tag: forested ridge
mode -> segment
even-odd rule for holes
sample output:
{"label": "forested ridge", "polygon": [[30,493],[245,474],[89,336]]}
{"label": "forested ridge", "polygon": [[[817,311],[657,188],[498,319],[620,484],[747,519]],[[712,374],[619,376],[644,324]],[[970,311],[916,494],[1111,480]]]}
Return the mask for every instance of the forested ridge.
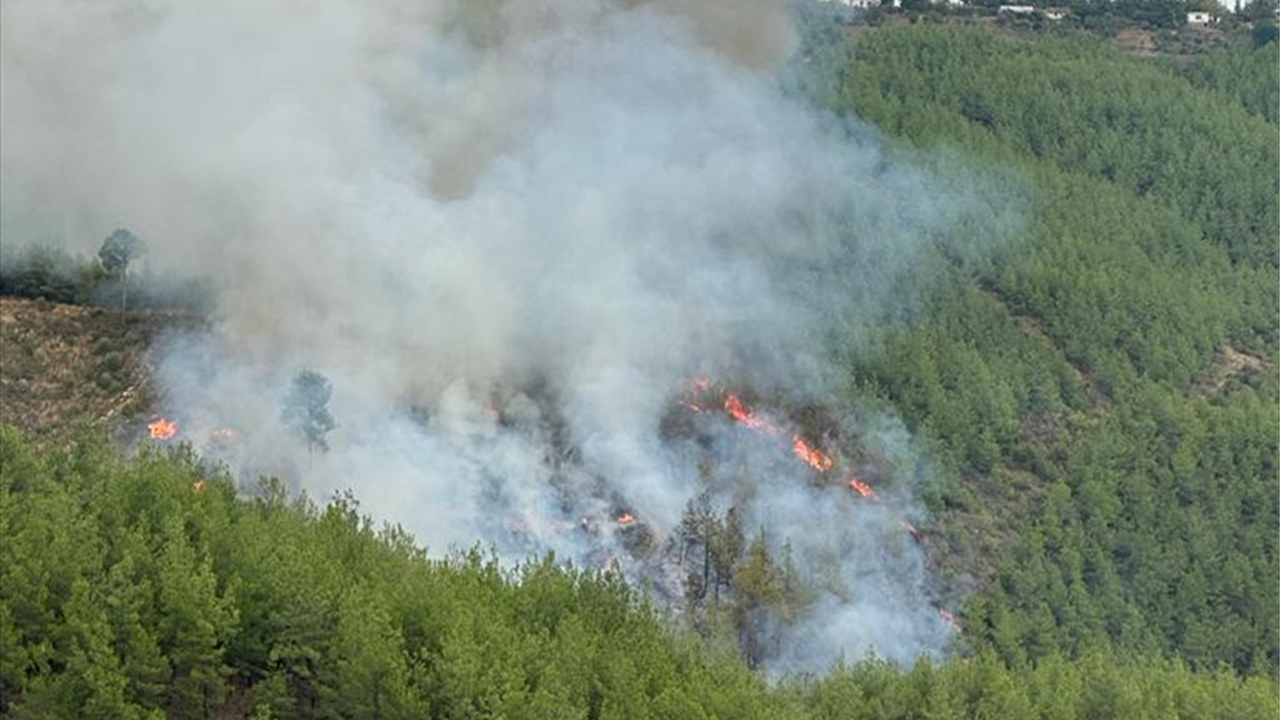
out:
{"label": "forested ridge", "polygon": [[803,718],[995,717],[1018,718],[1261,718],[1280,711],[1270,678],[1241,678],[1231,671],[1194,673],[1183,663],[1094,650],[1073,661],[1054,654],[1033,667],[1010,668],[992,653],[941,663],[923,659],[907,669],[872,660],[837,668],[822,678],[795,678],[771,688],[732,653],[709,650],[663,620],[615,574],[565,569],[549,558],[507,571],[479,550],[442,559],[429,557],[397,528],[376,529],[348,496],[320,507],[304,497],[288,500],[280,484],[267,481],[253,500],[238,500],[235,485],[186,450],[148,451],[128,461],[89,433],[66,452],[35,452],[11,427],[0,430],[0,626],[0,698],[13,718],[488,718]]}
{"label": "forested ridge", "polygon": [[[800,89],[822,108],[878,126],[891,144],[1005,178],[1020,222],[1015,239],[963,257],[941,252],[929,260],[927,300],[846,352],[848,397],[893,409],[924,444],[934,469],[924,495],[932,517],[922,531],[952,597],[963,603],[953,657],[902,667],[871,659],[840,666],[827,675],[768,682],[722,642],[709,643],[659,613],[616,575],[559,567],[551,557],[504,570],[481,549],[441,559],[395,528],[377,529],[349,495],[318,504],[268,479],[249,496],[187,448],[123,458],[93,431],[77,431],[68,450],[38,448],[9,427],[0,436],[0,717],[345,718],[579,717],[584,718],[1260,718],[1280,715],[1279,497],[1277,491],[1280,174],[1277,44],[1226,48],[1186,61],[1136,58],[1098,39],[1068,34],[1029,42],[973,28],[919,24],[873,29],[854,42],[828,30],[808,39]],[[4,285],[71,299],[89,295],[45,268],[71,260],[45,258],[44,265],[7,264]],[[84,270],[81,284],[101,284],[102,274]]]}
{"label": "forested ridge", "polygon": [[[1274,672],[1277,660],[1276,325],[1277,291],[1277,125],[1256,110],[1275,104],[1275,43],[1175,68],[1136,60],[1095,39],[1059,37],[1028,45],[969,28],[916,26],[871,33],[861,43],[828,46],[826,82],[812,91],[840,112],[853,112],[917,147],[948,148],[1017,169],[1028,185],[1033,208],[1021,240],[984,259],[952,267],[948,286],[934,294],[927,320],[902,326],[876,351],[853,365],[852,382],[903,412],[952,469],[933,501],[954,544],[988,543],[965,551],[990,554],[994,581],[973,599],[966,613],[968,638],[1017,666],[1049,652],[1075,653],[1096,643],[1179,657],[1205,667],[1226,663],[1243,672]],[[1206,79],[1228,65],[1239,70],[1230,90],[1205,89]],[[1227,359],[1243,352],[1258,362],[1235,374],[1220,371]],[[971,525],[993,526],[990,539],[971,532]]]}

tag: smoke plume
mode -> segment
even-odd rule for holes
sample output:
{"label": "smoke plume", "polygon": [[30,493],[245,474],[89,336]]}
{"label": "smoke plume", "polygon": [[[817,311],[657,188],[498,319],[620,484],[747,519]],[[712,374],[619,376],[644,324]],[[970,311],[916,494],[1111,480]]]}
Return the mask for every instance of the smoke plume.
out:
{"label": "smoke plume", "polygon": [[[844,379],[830,357],[916,296],[923,259],[941,245],[965,255],[1002,235],[1007,210],[954,161],[890,149],[865,125],[824,116],[782,90],[777,73],[797,44],[787,8],[774,0],[315,1],[261,0],[185,3],[162,0],[5,0],[0,31],[0,178],[5,242],[57,239],[88,254],[112,228],[126,225],[149,244],[148,273],[212,282],[217,303],[212,332],[169,340],[155,359],[167,406],[198,445],[221,427],[238,433],[214,452],[248,475],[269,472],[299,483],[315,496],[350,487],[371,514],[402,524],[435,551],[482,541],[514,560],[545,550],[582,565],[609,562],[677,606],[682,572],[665,549],[691,499],[705,494],[721,514],[732,506],[779,558],[787,547],[815,591],[802,617],[778,629],[768,659],[779,669],[820,669],[838,654],[909,657],[941,651],[951,633],[930,605],[925,560],[898,522],[919,519],[913,491],[922,473],[904,431],[890,418],[856,414],[838,395]],[[295,372],[318,369],[333,382],[331,452],[311,454],[280,424],[280,400]],[[689,381],[701,376],[747,392],[783,433],[762,437],[719,412],[698,414],[684,433],[670,428]],[[881,502],[872,503],[794,459],[786,443],[800,433],[842,456],[837,472],[875,469]],[[653,541],[642,553],[613,519],[624,510],[640,519]],[[795,411],[810,405],[827,409],[820,438]]]}

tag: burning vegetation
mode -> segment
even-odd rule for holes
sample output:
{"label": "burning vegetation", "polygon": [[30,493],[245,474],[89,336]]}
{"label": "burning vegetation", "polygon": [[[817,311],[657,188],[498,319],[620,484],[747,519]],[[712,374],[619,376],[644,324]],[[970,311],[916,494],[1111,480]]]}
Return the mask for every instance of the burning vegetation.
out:
{"label": "burning vegetation", "polygon": [[820,472],[829,471],[834,465],[834,461],[830,455],[816,448],[810,446],[797,434],[793,439],[793,453],[804,462]]}
{"label": "burning vegetation", "polygon": [[847,481],[850,488],[862,497],[872,501],[878,500],[876,493],[866,482],[856,477],[852,477]]}
{"label": "burning vegetation", "polygon": [[150,438],[159,441],[166,441],[171,439],[177,435],[178,429],[177,423],[167,418],[161,417],[148,424],[148,430]]}
{"label": "burning vegetation", "polygon": [[[877,564],[898,553],[910,555],[924,549],[924,534],[877,494],[872,482],[886,482],[892,475],[853,438],[842,438],[837,425],[819,406],[808,406],[792,412],[773,409],[785,406],[702,379],[692,380],[672,403],[662,425],[663,443],[675,452],[691,454],[697,487],[674,526],[647,516],[607,478],[583,467],[580,450],[568,441],[553,399],[519,392],[509,399],[487,399],[482,416],[504,430],[547,438],[548,482],[559,498],[559,518],[549,520],[514,503],[499,527],[512,548],[569,545],[588,566],[622,574],[646,586],[660,605],[679,610],[706,634],[727,621],[747,658],[757,665],[777,660],[794,639],[786,637],[834,594],[875,592],[865,578],[894,572]],[[794,520],[778,523],[770,518],[771,504],[779,492],[826,499],[828,509],[803,531],[811,537],[793,546]],[[868,533],[911,540],[885,556],[830,553],[814,543],[829,522],[830,542],[841,547]],[[943,629],[955,626],[928,604],[924,588],[916,588],[924,608]],[[855,575],[864,579],[852,590],[841,590]],[[869,596],[863,601],[874,604],[882,600]]]}
{"label": "burning vegetation", "polygon": [[[753,532],[740,507],[742,488],[731,490],[729,499],[716,502],[716,469],[709,460],[701,468],[706,490],[687,505],[682,521],[668,540],[668,556],[674,556],[683,576],[684,600],[688,614],[709,627],[719,608],[727,604],[745,656],[755,664],[781,653],[783,642],[777,628],[801,618],[823,592],[812,571],[823,563],[814,557],[798,558],[788,540],[769,542],[766,526]],[[687,417],[668,418],[669,433],[697,432],[698,421],[714,424],[716,413],[707,408],[719,408],[732,424],[762,438],[764,445],[778,443],[774,438],[789,437],[790,454],[813,473],[808,483],[811,488],[827,488],[837,477],[869,511],[891,518],[897,513],[882,503],[869,478],[883,478],[887,473],[852,440],[842,443],[836,425],[820,407],[810,406],[794,412],[771,413],[763,409],[763,403],[744,400],[744,395],[701,379],[689,383],[675,411]],[[924,546],[924,534],[912,523],[900,517],[890,525],[912,539],[911,546]],[[937,616],[954,632],[960,629],[955,617],[936,603]],[[783,446],[779,442],[778,458],[785,456]],[[821,446],[810,437],[823,437]]]}
{"label": "burning vegetation", "polygon": [[[925,548],[922,531],[905,519],[911,509],[883,501],[872,484],[891,486],[893,476],[854,433],[843,433],[828,411],[814,404],[791,409],[787,403],[697,378],[670,404],[660,432],[663,446],[692,465],[673,474],[694,483],[682,513],[674,524],[599,470],[589,468],[567,430],[555,395],[543,389],[482,395],[475,408],[476,438],[481,452],[501,454],[496,444],[523,439],[544,449],[540,474],[556,503],[550,506],[519,501],[497,467],[482,502],[490,511],[480,532],[497,539],[502,553],[515,557],[557,548],[557,554],[590,567],[621,574],[646,587],[661,606],[677,609],[704,633],[730,624],[746,657],[754,664],[771,663],[796,641],[786,636],[815,616],[816,608],[862,594],[866,603],[878,603],[877,586],[866,582],[893,583],[887,562],[901,562],[909,568]],[[238,431],[217,426],[204,433],[210,450],[232,456],[241,448]],[[821,510],[778,520],[776,502],[788,497]],[[916,592],[939,627],[955,627],[952,619],[929,607],[923,586],[885,589],[885,593]],[[410,413],[413,422],[428,431],[447,419],[424,409]],[[161,417],[148,429],[159,440],[176,436],[177,422]],[[890,548],[872,553],[858,548],[869,542]],[[196,483],[191,491],[204,492],[204,483]],[[907,544],[883,538],[911,538]]]}

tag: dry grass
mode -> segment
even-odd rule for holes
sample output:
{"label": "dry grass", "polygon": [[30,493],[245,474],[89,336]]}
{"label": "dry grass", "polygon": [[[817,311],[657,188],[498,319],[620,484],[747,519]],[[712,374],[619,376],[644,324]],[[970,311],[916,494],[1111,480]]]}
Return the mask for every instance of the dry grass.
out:
{"label": "dry grass", "polygon": [[0,422],[16,425],[38,442],[55,441],[80,422],[109,429],[122,422],[148,413],[154,396],[146,363],[148,345],[161,332],[170,327],[195,324],[191,317],[156,311],[121,312],[102,308],[60,304],[14,298],[0,298]]}

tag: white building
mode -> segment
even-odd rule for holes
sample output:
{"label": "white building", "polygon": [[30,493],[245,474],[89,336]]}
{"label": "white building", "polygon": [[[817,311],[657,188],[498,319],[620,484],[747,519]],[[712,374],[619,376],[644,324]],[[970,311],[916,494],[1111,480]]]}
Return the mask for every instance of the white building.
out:
{"label": "white building", "polygon": [[1194,25],[1204,25],[1212,23],[1216,20],[1211,13],[1202,11],[1187,12],[1187,23]]}
{"label": "white building", "polygon": [[879,7],[881,3],[880,0],[822,0],[825,2],[834,2],[838,4],[853,8],[862,9],[873,7]]}
{"label": "white building", "polygon": [[1022,14],[1033,14],[1036,10],[1034,6],[1018,5],[1002,5],[998,8],[1000,13]]}

